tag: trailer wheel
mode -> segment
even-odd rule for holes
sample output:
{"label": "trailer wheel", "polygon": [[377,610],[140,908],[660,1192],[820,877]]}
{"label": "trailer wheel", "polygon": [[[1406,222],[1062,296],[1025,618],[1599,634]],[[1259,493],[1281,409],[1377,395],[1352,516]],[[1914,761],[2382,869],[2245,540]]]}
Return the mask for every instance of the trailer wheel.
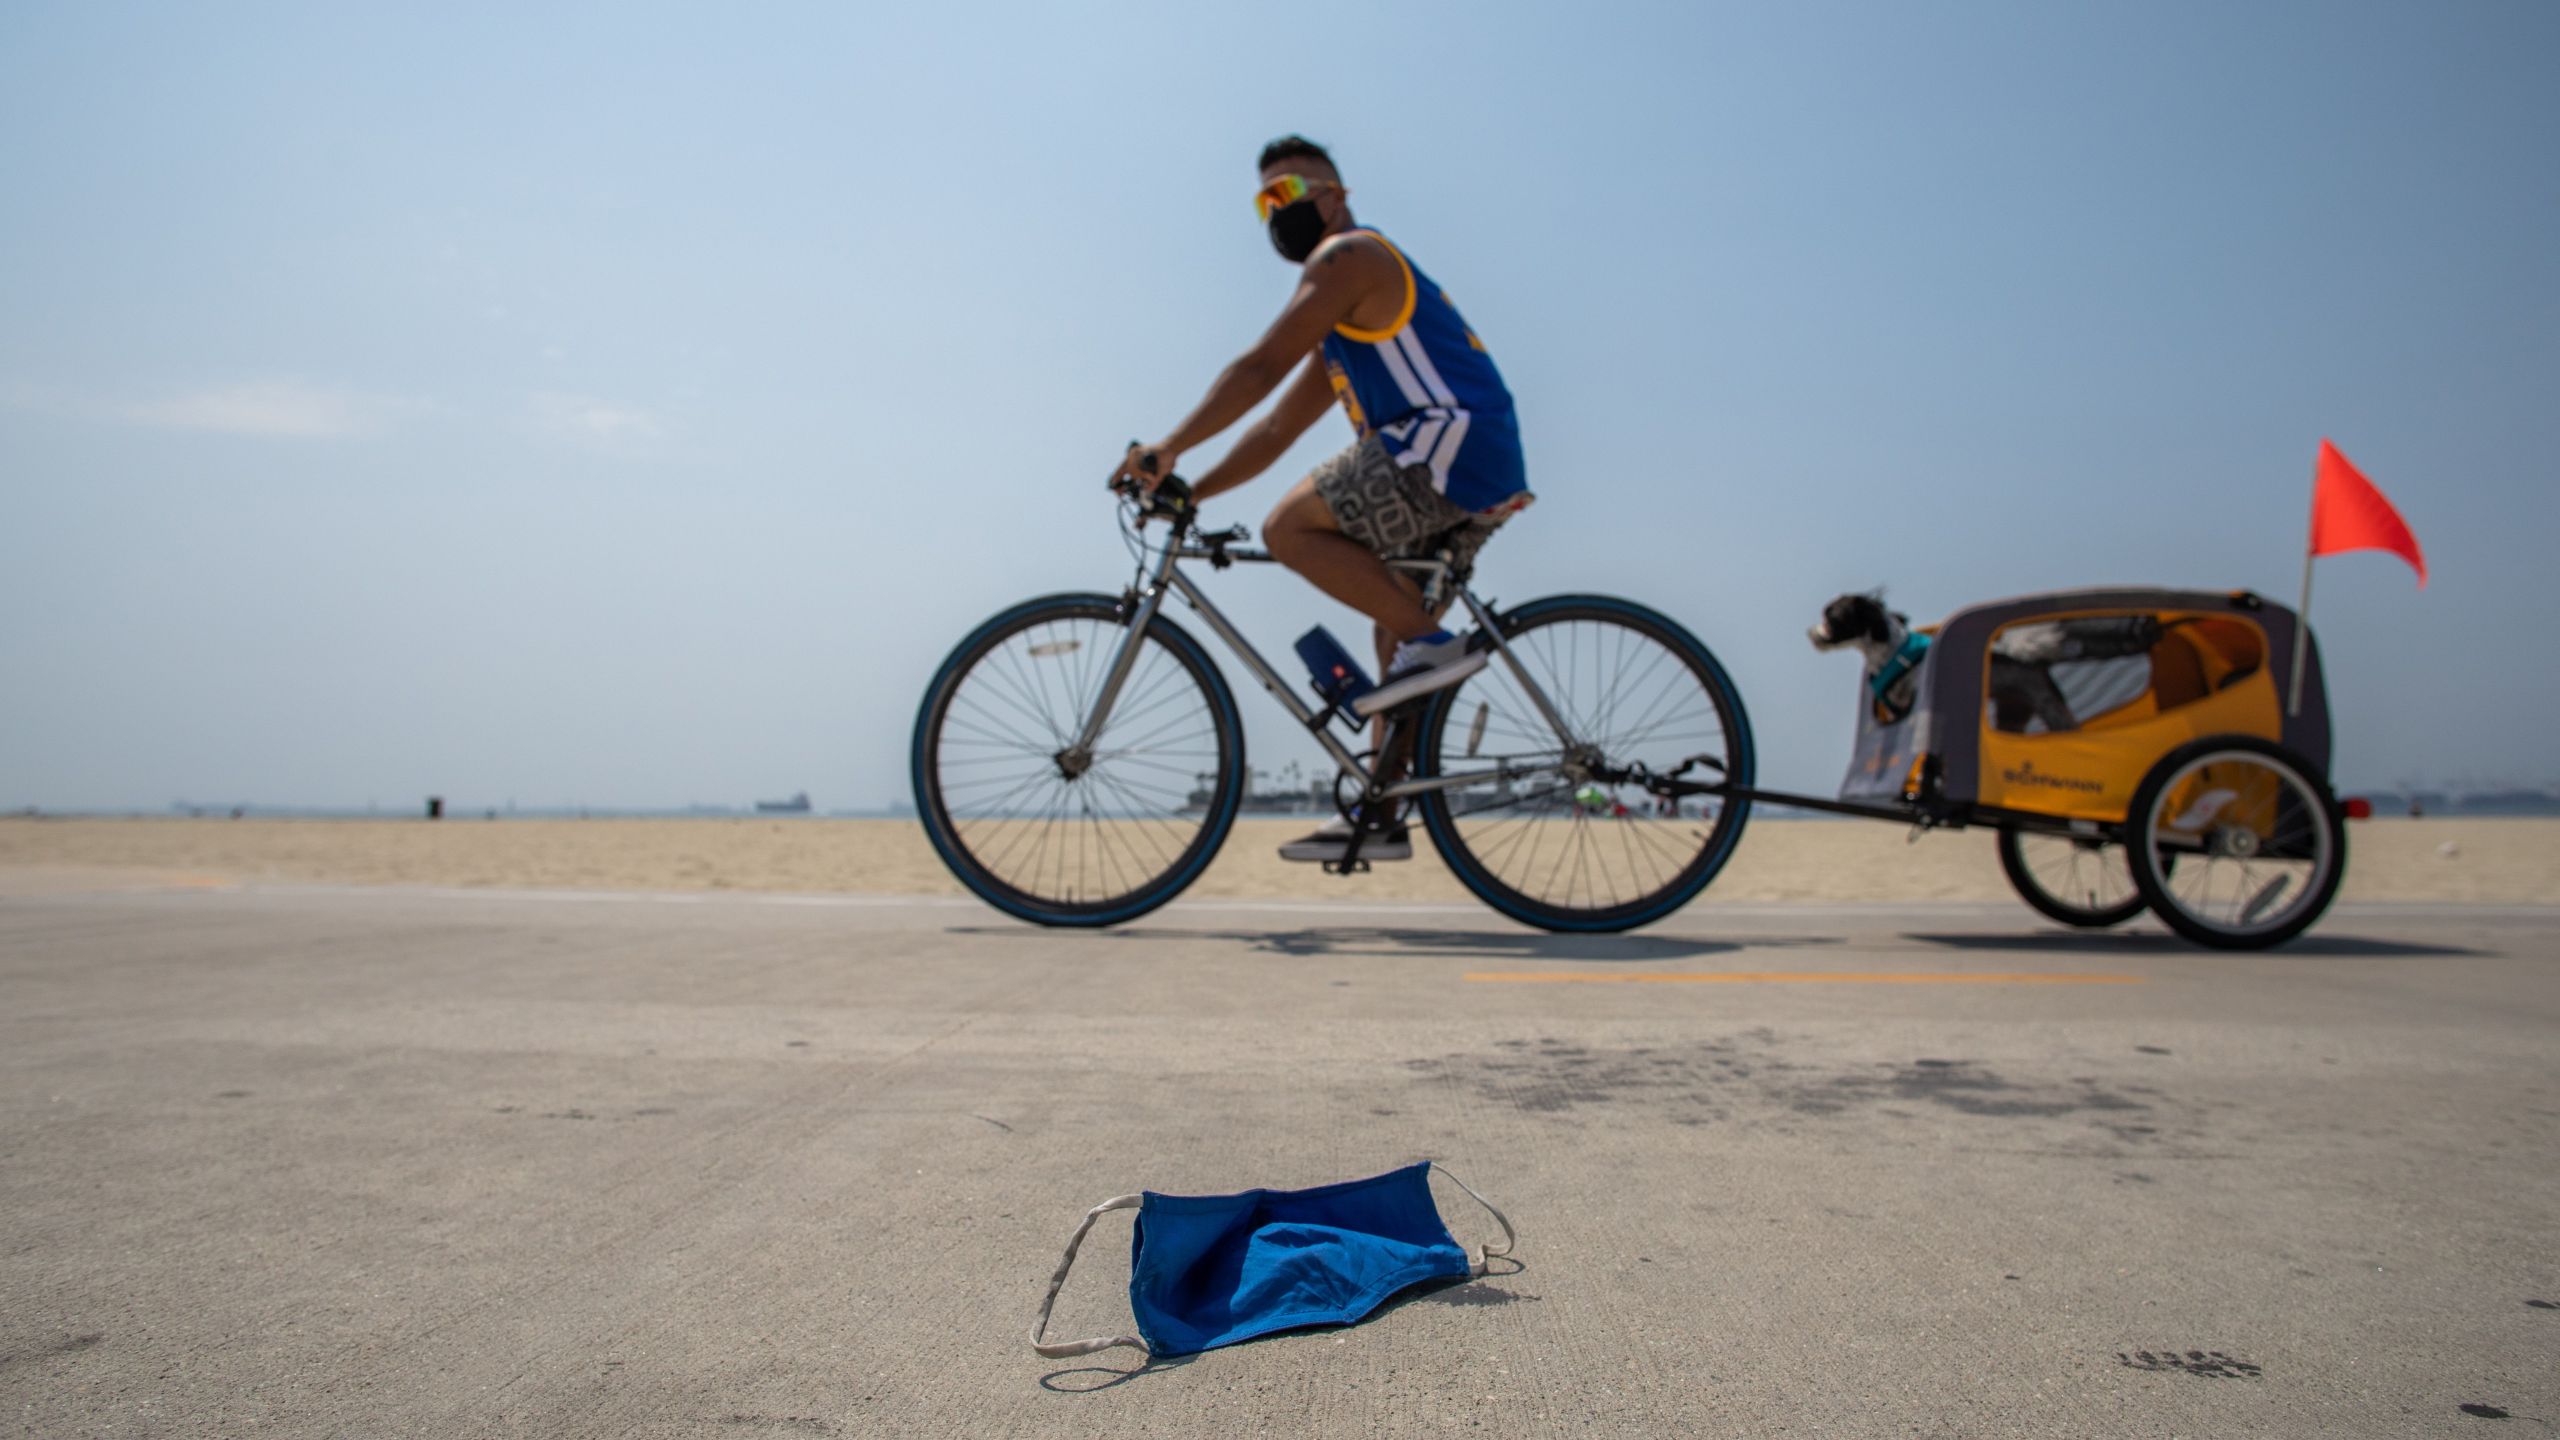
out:
{"label": "trailer wheel", "polygon": [[2038,912],[2061,923],[2080,928],[2102,929],[2120,925],[2143,913],[2148,906],[2132,874],[2130,853],[2120,840],[2099,836],[2067,835],[2004,824],[1999,833],[1998,849],[2003,869],[2020,898]]}
{"label": "trailer wheel", "polygon": [[2134,879],[2150,909],[2181,936],[2214,948],[2255,949],[2281,944],[2306,930],[2331,904],[2345,869],[2347,846],[2341,811],[2327,784],[2302,757],[2280,746],[2251,737],[2207,737],[2182,746],[2157,763],[2136,790],[2125,828]]}

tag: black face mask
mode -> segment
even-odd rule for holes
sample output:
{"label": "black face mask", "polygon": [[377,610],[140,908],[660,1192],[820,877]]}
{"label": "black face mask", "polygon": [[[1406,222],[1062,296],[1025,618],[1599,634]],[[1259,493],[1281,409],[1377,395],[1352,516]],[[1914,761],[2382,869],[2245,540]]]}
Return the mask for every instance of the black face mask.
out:
{"label": "black face mask", "polygon": [[1326,223],[1315,200],[1310,198],[1287,205],[1272,213],[1267,223],[1270,240],[1275,250],[1290,263],[1304,263],[1324,238]]}

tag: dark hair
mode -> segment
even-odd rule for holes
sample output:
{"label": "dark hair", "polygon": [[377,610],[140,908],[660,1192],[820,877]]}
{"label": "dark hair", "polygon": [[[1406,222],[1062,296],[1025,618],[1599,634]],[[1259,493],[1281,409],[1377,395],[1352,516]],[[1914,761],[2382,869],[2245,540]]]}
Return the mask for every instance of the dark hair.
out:
{"label": "dark hair", "polygon": [[1339,171],[1328,151],[1321,145],[1300,135],[1290,134],[1271,141],[1262,149],[1257,168],[1266,169],[1278,161],[1311,157],[1339,175]]}

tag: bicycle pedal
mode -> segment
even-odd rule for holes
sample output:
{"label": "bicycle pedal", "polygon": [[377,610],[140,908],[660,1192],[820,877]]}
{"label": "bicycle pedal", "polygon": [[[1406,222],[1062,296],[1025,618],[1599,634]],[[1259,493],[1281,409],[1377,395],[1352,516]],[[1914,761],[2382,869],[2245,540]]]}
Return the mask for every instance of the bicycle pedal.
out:
{"label": "bicycle pedal", "polygon": [[1321,868],[1326,873],[1339,876],[1348,876],[1369,873],[1371,869],[1370,862],[1364,859],[1354,858],[1349,860],[1330,860],[1321,862]]}

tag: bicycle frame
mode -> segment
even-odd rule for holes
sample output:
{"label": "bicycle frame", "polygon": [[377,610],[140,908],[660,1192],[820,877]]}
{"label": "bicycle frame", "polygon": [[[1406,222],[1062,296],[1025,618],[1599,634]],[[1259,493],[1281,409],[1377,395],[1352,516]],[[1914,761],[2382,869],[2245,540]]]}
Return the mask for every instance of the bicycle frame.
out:
{"label": "bicycle frame", "polygon": [[[1139,642],[1169,593],[1178,595],[1224,643],[1269,694],[1322,745],[1344,773],[1359,779],[1365,801],[1399,799],[1428,792],[1512,779],[1556,768],[1578,783],[1584,778],[1577,757],[1579,747],[1560,714],[1505,642],[1493,611],[1462,584],[1456,595],[1558,739],[1563,765],[1517,767],[1507,764],[1448,775],[1404,779],[1382,787],[1378,777],[1334,731],[1330,721],[1336,710],[1312,708],[1179,567],[1180,560],[1206,560],[1221,568],[1227,563],[1276,563],[1266,551],[1232,548],[1225,537],[1204,541],[1195,536],[1179,536],[1160,551],[1142,589],[1137,590],[1126,631],[1079,735],[1058,760],[1073,774],[1086,766],[1138,655]],[[1423,577],[1425,608],[1432,608],[1452,570],[1443,559],[1388,560],[1389,567]],[[1413,724],[1413,717],[1392,719],[1391,727]]]}

